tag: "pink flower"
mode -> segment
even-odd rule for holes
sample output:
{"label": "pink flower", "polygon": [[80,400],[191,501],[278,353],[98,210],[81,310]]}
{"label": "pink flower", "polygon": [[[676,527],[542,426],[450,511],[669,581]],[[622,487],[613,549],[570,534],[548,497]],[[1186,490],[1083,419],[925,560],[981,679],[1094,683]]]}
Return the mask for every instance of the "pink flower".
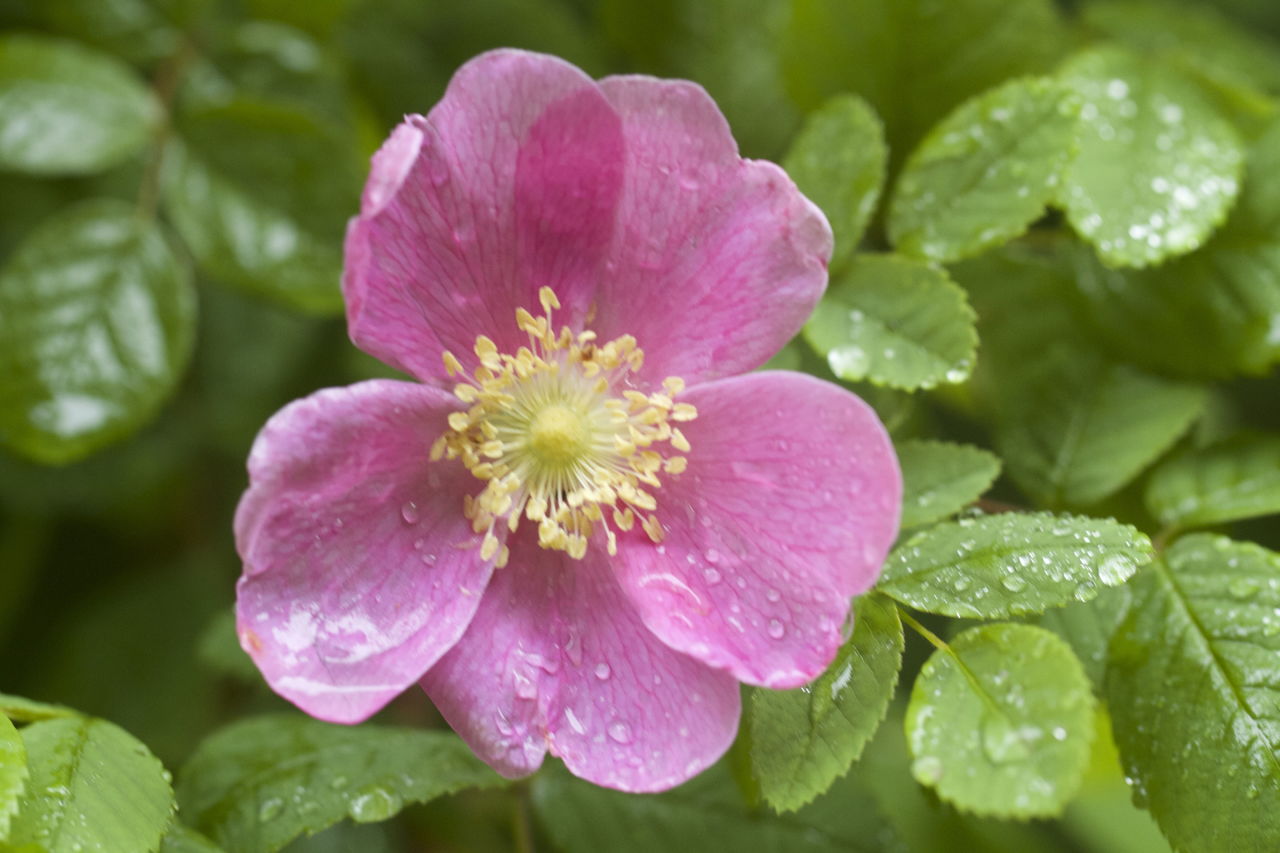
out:
{"label": "pink flower", "polygon": [[512,777],[534,772],[548,750],[580,777],[618,789],[644,792],[672,787],[716,761],[735,736],[740,711],[739,682],[780,688],[800,686],[822,672],[840,644],[852,597],[872,586],[897,530],[902,483],[890,441],[873,412],[852,393],[789,371],[751,373],[798,331],[824,290],[832,235],[821,214],[774,164],[740,159],[726,122],[704,90],[692,83],[626,75],[597,81],[553,57],[502,49],[465,64],[428,117],[410,116],[375,154],[360,213],[347,230],[344,286],[351,338],[359,347],[422,381],[371,381],[321,392],[287,406],[266,424],[249,455],[250,486],[238,509],[234,531],[245,568],[237,589],[240,641],[276,691],[315,717],[349,724],[366,718],[418,681],[454,729],[498,772]]}

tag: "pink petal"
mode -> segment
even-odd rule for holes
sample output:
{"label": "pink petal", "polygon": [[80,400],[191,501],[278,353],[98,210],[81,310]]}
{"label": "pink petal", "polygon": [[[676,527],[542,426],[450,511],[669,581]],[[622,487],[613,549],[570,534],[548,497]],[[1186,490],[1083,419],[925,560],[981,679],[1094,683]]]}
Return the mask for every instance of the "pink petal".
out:
{"label": "pink petal", "polygon": [[801,685],[825,670],[841,641],[841,627],[849,612],[850,597],[872,587],[897,532],[902,490],[899,468],[889,437],[873,411],[856,396],[834,385],[800,374],[770,371],[694,386],[680,398],[697,406],[698,418],[682,426],[692,447],[686,472],[666,478],[657,493],[658,514],[667,534],[660,546],[632,533],[621,543],[617,560],[620,579],[645,622],[664,642],[752,684],[781,688]]}
{"label": "pink petal", "polygon": [[273,689],[311,715],[335,722],[356,722],[369,716],[418,678],[461,636],[472,617],[493,567],[479,558],[476,538],[462,512],[463,494],[478,492],[479,482],[457,462],[428,463],[428,450],[457,404],[446,392],[413,383],[379,380],[323,391],[288,405],[268,422],[255,442],[249,461],[250,485],[237,510],[234,531],[245,571],[238,585],[237,615],[241,641]]}
{"label": "pink petal", "polygon": [[441,353],[449,349],[467,363],[477,334],[485,334],[509,352],[528,340],[515,326],[514,309],[522,307],[538,312],[538,288],[551,285],[566,304],[556,323],[580,321],[601,278],[622,180],[623,144],[620,120],[592,80],[577,68],[554,57],[501,49],[477,57],[458,70],[443,99],[426,118],[411,115],[375,155],[361,213],[348,227],[344,285],[351,339],[366,352],[425,380],[442,376]]}
{"label": "pink petal", "polygon": [[712,99],[695,83],[630,76],[605,78],[599,85],[622,118],[627,146],[626,172],[608,275],[602,277],[594,329],[605,339],[629,332],[646,352],[644,374],[653,381],[675,374],[690,382],[732,375],[760,366],[800,330],[825,289],[833,238],[825,217],[775,164],[740,159],[728,125]]}
{"label": "pink petal", "polygon": [[561,757],[573,773],[597,784],[629,791],[657,791],[677,785],[713,763],[733,742],[740,710],[739,690],[733,679],[665,646],[646,629],[615,579],[609,557],[594,547],[581,562],[539,547],[529,529],[523,527],[514,540],[510,565],[497,571],[468,632],[423,679],[423,686],[454,729],[496,770],[513,778],[535,771],[547,749]]}

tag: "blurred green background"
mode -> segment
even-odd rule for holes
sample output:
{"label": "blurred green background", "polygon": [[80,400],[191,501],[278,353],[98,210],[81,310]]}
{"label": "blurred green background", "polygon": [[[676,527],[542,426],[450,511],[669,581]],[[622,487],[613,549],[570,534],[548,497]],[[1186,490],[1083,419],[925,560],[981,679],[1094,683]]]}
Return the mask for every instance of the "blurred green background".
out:
{"label": "blurred green background", "polygon": [[[65,452],[34,437],[25,454],[63,463],[49,466],[0,449],[0,690],[63,703],[115,721],[145,741],[170,768],[178,768],[197,742],[221,724],[253,712],[286,707],[265,688],[235,645],[229,614],[238,570],[230,519],[245,482],[244,463],[254,433],[282,404],[319,388],[390,373],[349,345],[336,284],[344,222],[355,211],[368,157],[403,114],[430,110],[456,66],[488,47],[515,46],[556,53],[597,76],[630,71],[691,78],[706,86],[725,110],[745,155],[779,160],[804,114],[779,69],[789,3],[772,0],[466,0],[0,0],[0,31],[69,39],[119,59],[153,94],[160,111],[150,138],[100,167],[43,175],[0,169],[0,265],[50,217],[85,198],[112,199],[156,215],[182,276],[193,275],[195,303],[169,309],[167,360],[124,415]],[[909,780],[898,718],[891,717],[857,774],[911,849],[1134,852],[1167,850],[1147,818],[1131,806],[1105,736],[1083,793],[1062,821],[1006,825],[959,816]],[[508,793],[448,797],[384,824],[337,827],[290,850],[504,850],[516,845],[522,818]],[[1280,35],[1280,5],[1270,0],[1220,0],[1213,6],[1257,31]],[[917,399],[899,424],[942,421],[963,437],[977,431],[944,399]],[[425,699],[415,693],[394,703],[383,719],[420,725],[440,722]],[[1241,380],[1239,399],[1274,400],[1275,380]],[[917,669],[926,651],[912,641],[907,672]],[[537,849],[552,849],[557,841],[534,825]],[[901,401],[883,394],[890,419]]]}

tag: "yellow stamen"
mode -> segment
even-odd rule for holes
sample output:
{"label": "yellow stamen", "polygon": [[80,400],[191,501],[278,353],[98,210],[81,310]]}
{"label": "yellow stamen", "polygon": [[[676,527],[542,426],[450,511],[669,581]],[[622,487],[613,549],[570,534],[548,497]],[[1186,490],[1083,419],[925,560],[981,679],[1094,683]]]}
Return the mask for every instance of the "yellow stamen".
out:
{"label": "yellow stamen", "polygon": [[523,308],[516,310],[516,326],[528,335],[529,343],[512,354],[500,352],[491,337],[480,335],[473,346],[476,362],[470,378],[458,358],[447,352],[442,355],[448,374],[462,377],[453,394],[469,408],[449,415],[447,432],[431,446],[431,459],[458,459],[487,486],[477,495],[464,497],[464,513],[481,539],[480,557],[505,566],[510,551],[498,539],[501,520],[514,533],[523,517],[538,526],[538,544],[581,559],[596,528],[603,530],[603,544],[609,555],[617,552],[618,534],[639,526],[653,542],[660,542],[665,532],[655,513],[658,500],[649,490],[661,487],[660,475],[676,475],[686,470],[689,442],[670,422],[694,420],[696,408],[674,400],[686,387],[679,377],[667,377],[660,390],[647,393],[635,389],[632,375],[643,362],[643,352],[629,334],[601,344],[592,330],[554,329],[552,312],[562,306],[554,291],[544,286],[537,295],[544,314],[536,317]]}

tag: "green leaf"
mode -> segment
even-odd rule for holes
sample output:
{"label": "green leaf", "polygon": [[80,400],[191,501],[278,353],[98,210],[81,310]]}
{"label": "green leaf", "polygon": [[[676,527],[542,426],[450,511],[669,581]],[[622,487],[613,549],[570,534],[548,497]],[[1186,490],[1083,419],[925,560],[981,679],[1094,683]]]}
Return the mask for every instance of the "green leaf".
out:
{"label": "green leaf", "polygon": [[51,853],[155,851],[173,815],[173,794],[164,767],[140,741],[108,721],[86,717],[73,717],[36,722],[21,729],[31,775],[22,803],[9,833],[13,844],[37,843]]}
{"label": "green leaf", "polygon": [[855,762],[883,719],[895,689],[902,664],[904,640],[896,605],[880,596],[870,594],[855,600],[854,632],[823,675],[807,686],[796,690],[752,690],[746,721],[750,732],[751,767],[765,800],[778,811],[793,811],[826,791]]}
{"label": "green leaf", "polygon": [[876,853],[902,850],[869,796],[849,776],[837,782],[830,792],[796,814],[780,817],[761,810],[748,810],[722,762],[681,786],[663,794],[640,796],[604,789],[573,778],[558,768],[545,768],[533,781],[533,805],[550,838],[566,853],[651,853],[658,850],[748,850],[760,853],[825,853]]}
{"label": "green leaf", "polygon": [[1063,31],[1052,3],[1047,0],[948,0],[944,4],[925,0],[791,0],[791,19],[782,42],[783,76],[793,97],[804,109],[815,109],[824,99],[846,91],[865,97],[886,123],[891,151],[908,152],[938,119],[968,97],[1015,76],[1049,71],[1061,53]]}
{"label": "green leaf", "polygon": [[1205,392],[1198,386],[1161,379],[1126,366],[1111,364],[1080,352],[1074,360],[1049,361],[1036,382],[1028,382],[997,427],[997,446],[1011,476],[1029,494],[1048,507],[1089,505],[1105,498],[1127,484],[1177,440],[1199,416],[1205,403]]}
{"label": "green leaf", "polygon": [[1195,535],[1176,541],[1153,571],[1145,572],[1135,585],[1135,603],[1112,642],[1106,690],[1118,746],[1138,803],[1148,808],[1175,849],[1188,851],[1261,850],[1272,848],[1280,829],[1280,556],[1257,546],[1210,535]]}
{"label": "green leaf", "polygon": [[1092,258],[1077,258],[1075,283],[1090,304],[1089,318],[1113,348],[1128,359],[1157,370],[1192,377],[1219,378],[1239,373],[1262,374],[1280,358],[1280,122],[1276,122],[1255,142],[1249,154],[1247,182],[1227,224],[1201,250],[1151,270],[1108,270]]}
{"label": "green leaf", "polygon": [[1059,815],[1081,782],[1094,732],[1092,697],[1084,672],[1068,646],[1053,633],[1029,625],[995,624],[969,629],[928,659],[913,687],[905,723],[915,779],[958,808],[978,814],[1021,818]]}
{"label": "green leaf", "polygon": [[1280,513],[1280,435],[1243,437],[1175,457],[1156,469],[1147,485],[1146,498],[1148,508],[1165,526],[1198,527]]}
{"label": "green leaf", "polygon": [[1081,105],[1070,88],[1048,78],[1019,79],[968,100],[934,127],[907,161],[894,190],[889,216],[889,235],[897,250],[944,263],[978,255],[1021,234],[1040,217],[1055,195],[1076,140]]}
{"label": "green leaf", "polygon": [[78,712],[73,709],[59,705],[44,703],[17,696],[0,693],[0,714],[10,720],[18,722],[35,722],[64,717],[79,716]]}
{"label": "green leaf", "polygon": [[1222,118],[1200,90],[1171,66],[1111,46],[1081,53],[1066,65],[1060,75],[1083,99],[1079,152],[1066,172],[1059,197],[1073,226],[1111,266],[1146,267],[1198,248],[1225,218],[1239,191],[1245,149],[1233,128]]}
{"label": "green leaf", "polygon": [[179,46],[180,32],[163,14],[159,4],[148,0],[53,0],[39,4],[39,13],[49,26],[60,33],[88,43],[131,61],[143,64],[153,64],[175,53]]}
{"label": "green leaf", "polygon": [[223,853],[222,849],[196,831],[178,822],[173,822],[163,839],[158,853]]}
{"label": "green leaf", "polygon": [[1003,513],[940,524],[918,533],[894,549],[884,567],[877,589],[916,609],[955,617],[996,618],[1027,614],[1094,598],[1103,588],[1121,585],[1154,555],[1149,539],[1134,528],[1112,520],[1040,514]]}
{"label": "green leaf", "polygon": [[1105,681],[1109,642],[1127,614],[1132,600],[1132,585],[1127,583],[1122,586],[1104,589],[1096,598],[1085,602],[1075,602],[1060,608],[1047,611],[1039,616],[1037,621],[1040,626],[1053,631],[1069,643],[1080,660],[1096,691],[1100,692]]}
{"label": "green leaf", "polygon": [[1280,92],[1280,45],[1260,33],[1244,29],[1211,5],[1178,3],[1167,0],[1096,0],[1084,8],[1083,20],[1091,28],[1135,48],[1172,55],[1188,63],[1219,84],[1244,89],[1250,96],[1261,97],[1263,91]]}
{"label": "green leaf", "polygon": [[810,115],[793,142],[783,162],[785,169],[803,192],[823,210],[831,224],[836,240],[830,268],[838,271],[851,259],[875,210],[885,178],[888,155],[881,124],[873,109],[863,99],[845,94],[832,99]]}
{"label": "green leaf", "polygon": [[335,313],[341,310],[340,280],[342,235],[346,220],[358,210],[357,156],[354,140],[322,123],[301,109],[264,101],[238,100],[221,107],[203,109],[186,118],[182,126],[190,145],[174,147],[165,161],[163,188],[166,210],[203,270],[219,280],[307,312]]}
{"label": "green leaf", "polygon": [[389,819],[408,802],[424,802],[462,789],[503,784],[503,780],[475,757],[467,746],[452,733],[367,725],[355,728],[332,725],[297,716],[275,715],[242,720],[217,732],[200,745],[179,774],[178,797],[185,821],[229,850],[276,851],[297,837],[316,833],[348,817],[359,823]]}
{"label": "green leaf", "polygon": [[905,529],[944,519],[978,499],[992,484],[1001,470],[1000,459],[987,451],[972,446],[935,441],[907,440],[895,445],[903,477],[903,506],[901,527]]}
{"label": "green leaf", "polygon": [[0,38],[0,168],[43,174],[82,174],[100,171],[120,163],[143,148],[158,117],[158,109],[148,89],[128,67],[112,58],[69,41],[28,35],[8,35]]}
{"label": "green leaf", "polygon": [[855,257],[849,269],[831,285],[804,331],[806,339],[828,362],[835,375],[847,381],[865,381],[902,389],[931,388],[941,382],[961,383],[969,376],[976,354],[975,316],[963,291],[952,282],[941,268],[895,255],[862,255]]}
{"label": "green leaf", "polygon": [[7,379],[0,387],[0,442],[40,462],[61,463],[77,459],[130,432],[150,418],[178,383],[192,347],[196,319],[195,294],[187,266],[176,256],[159,228],[121,201],[88,201],[54,216],[29,235],[0,272],[0,371]]}
{"label": "green leaf", "polygon": [[27,762],[26,750],[21,736],[7,717],[0,716],[0,839],[7,838],[11,820],[19,805],[29,773]]}

